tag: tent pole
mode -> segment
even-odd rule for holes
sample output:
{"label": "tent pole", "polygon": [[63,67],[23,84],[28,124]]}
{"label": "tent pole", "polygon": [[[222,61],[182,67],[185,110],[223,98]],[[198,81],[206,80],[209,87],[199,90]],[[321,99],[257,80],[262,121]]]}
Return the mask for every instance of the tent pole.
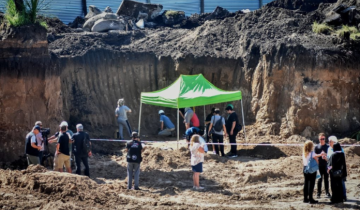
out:
{"label": "tent pole", "polygon": [[140,100],[140,105],[139,118],[138,133],[138,134],[140,138],[140,133],[141,121],[142,107],[142,103]]}
{"label": "tent pole", "polygon": [[[205,105],[204,106],[204,131],[206,127],[206,118]],[[206,132],[207,132],[207,131],[206,130]]]}
{"label": "tent pole", "polygon": [[245,126],[244,115],[243,106],[242,99],[240,100],[241,102],[242,116],[243,120],[243,124],[244,134],[245,141],[247,144],[246,133]]}
{"label": "tent pole", "polygon": [[177,110],[177,149],[179,149],[179,107]]}

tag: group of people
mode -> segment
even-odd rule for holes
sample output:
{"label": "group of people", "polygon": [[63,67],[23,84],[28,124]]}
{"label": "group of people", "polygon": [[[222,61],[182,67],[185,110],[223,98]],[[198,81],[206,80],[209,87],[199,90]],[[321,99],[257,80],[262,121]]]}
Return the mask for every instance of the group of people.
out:
{"label": "group of people", "polygon": [[[347,171],[344,151],[338,142],[336,136],[331,136],[328,138],[329,142],[329,146],[326,142],[326,138],[324,133],[319,133],[319,139],[320,143],[314,148],[313,142],[309,140],[305,142],[303,153],[304,179],[304,198],[303,202],[308,203],[314,204],[319,202],[317,200],[313,199],[313,195],[315,184],[317,177],[317,173],[319,176],[317,186],[317,198],[321,198],[322,184],[324,181],[325,195],[330,198],[330,204],[343,202],[347,200],[345,183],[347,175]],[[314,171],[308,170],[310,167],[312,159],[314,159],[318,165],[318,171]],[[329,187],[329,176],[330,178],[330,183],[332,195],[330,194]]]}
{"label": "group of people", "polygon": [[27,157],[28,165],[33,164],[39,164],[43,165],[43,155],[46,143],[57,143],[55,152],[54,156],[53,167],[54,171],[58,171],[63,172],[64,166],[68,173],[72,173],[71,166],[71,161],[74,157],[76,165],[76,173],[81,175],[81,161],[85,167],[85,175],[90,176],[88,160],[88,157],[92,155],[91,150],[91,144],[90,139],[88,134],[82,130],[84,129],[82,124],[76,124],[77,133],[74,134],[71,130],[68,129],[68,123],[64,120],[59,126],[59,132],[57,132],[52,136],[49,139],[43,138],[41,130],[42,128],[42,121],[37,121],[31,132],[26,135],[25,148],[25,153]]}

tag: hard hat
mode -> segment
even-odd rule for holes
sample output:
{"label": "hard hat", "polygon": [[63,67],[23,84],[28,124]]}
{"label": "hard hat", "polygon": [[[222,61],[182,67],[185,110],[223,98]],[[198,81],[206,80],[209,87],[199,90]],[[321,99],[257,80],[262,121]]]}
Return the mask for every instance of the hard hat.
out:
{"label": "hard hat", "polygon": [[164,111],[163,110],[159,110],[158,114],[161,115],[159,114],[164,114]]}
{"label": "hard hat", "polygon": [[64,126],[68,126],[68,123],[66,121],[62,121],[60,125],[60,127]]}

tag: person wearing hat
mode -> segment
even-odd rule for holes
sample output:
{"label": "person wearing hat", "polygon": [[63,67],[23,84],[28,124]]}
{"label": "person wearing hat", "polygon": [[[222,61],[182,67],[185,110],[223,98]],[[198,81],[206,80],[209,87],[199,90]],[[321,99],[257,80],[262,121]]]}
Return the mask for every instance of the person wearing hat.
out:
{"label": "person wearing hat", "polygon": [[130,125],[128,121],[127,114],[127,112],[131,113],[131,109],[125,105],[124,104],[124,99],[119,99],[117,103],[118,106],[115,111],[115,116],[117,119],[118,124],[119,128],[119,138],[124,140],[123,131],[124,126],[127,130],[130,137],[131,137],[131,133],[132,133]]}
{"label": "person wearing hat", "polygon": [[28,165],[33,164],[40,164],[39,159],[39,150],[41,150],[41,145],[38,145],[36,138],[36,135],[40,133],[40,127],[37,125],[33,127],[32,131],[28,133],[26,137],[25,148],[25,152],[27,156],[27,159]]}
{"label": "person wearing hat", "polygon": [[[228,118],[226,121],[226,127],[227,133],[229,136],[229,142],[232,144],[236,144],[236,138],[237,134],[240,130],[239,129],[239,122],[237,114],[233,109],[233,105],[232,104],[228,104],[226,108],[226,110],[229,115],[228,114]],[[237,157],[237,145],[231,145],[231,149],[229,154],[227,154],[227,156],[232,157]]]}
{"label": "person wearing hat", "polygon": [[127,154],[127,164],[128,162],[127,169],[128,181],[128,185],[127,189],[132,189],[132,180],[134,174],[134,189],[136,190],[140,190],[139,185],[140,164],[142,160],[142,156],[141,155],[144,150],[145,147],[141,142],[137,132],[132,132],[132,140],[128,141],[126,145],[126,149],[125,150]]}
{"label": "person wearing hat", "polygon": [[165,136],[171,136],[172,132],[173,131],[175,130],[175,126],[174,125],[171,121],[165,114],[163,110],[159,110],[158,114],[160,115],[160,122],[161,124],[160,129],[161,129],[158,135]]}

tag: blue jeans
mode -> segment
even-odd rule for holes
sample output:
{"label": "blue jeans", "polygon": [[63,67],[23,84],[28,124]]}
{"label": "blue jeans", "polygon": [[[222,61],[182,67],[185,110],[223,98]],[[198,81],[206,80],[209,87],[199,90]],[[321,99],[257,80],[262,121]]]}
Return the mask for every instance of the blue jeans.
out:
{"label": "blue jeans", "polygon": [[43,151],[39,151],[38,160],[39,158],[39,164],[42,165],[44,165],[42,163],[43,155]]}
{"label": "blue jeans", "polygon": [[131,128],[129,123],[128,120],[126,120],[118,119],[119,131],[119,137],[120,139],[124,139],[123,133],[123,129],[125,126],[125,128],[128,132],[130,138],[131,138],[131,134],[132,134]]}
{"label": "blue jeans", "polygon": [[82,161],[85,167],[85,175],[89,177],[90,177],[89,170],[88,157],[75,156],[76,168],[76,174],[81,175],[81,163]]}

